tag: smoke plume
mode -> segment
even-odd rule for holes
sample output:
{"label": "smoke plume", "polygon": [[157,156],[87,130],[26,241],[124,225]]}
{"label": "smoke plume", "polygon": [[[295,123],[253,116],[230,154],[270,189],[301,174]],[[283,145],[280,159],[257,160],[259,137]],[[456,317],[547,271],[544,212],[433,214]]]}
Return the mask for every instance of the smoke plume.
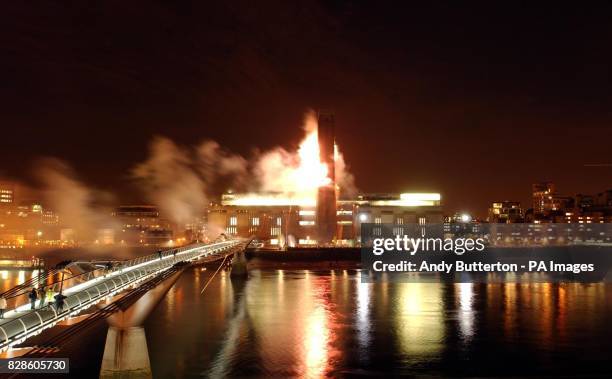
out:
{"label": "smoke plume", "polygon": [[[286,192],[288,196],[301,197],[315,197],[319,186],[327,184],[325,178],[327,171],[325,165],[320,162],[317,129],[317,119],[314,111],[310,111],[305,114],[303,128],[305,136],[296,152],[290,152],[282,147],[278,147],[263,153],[254,159],[254,175],[258,182],[258,191],[277,191]],[[343,156],[335,145],[335,175],[336,183],[339,187],[341,197],[352,197],[357,193],[353,175],[349,172]]]}
{"label": "smoke plume", "polygon": [[212,183],[220,179],[228,179],[231,186],[238,189],[242,189],[247,185],[246,181],[248,176],[248,161],[240,155],[233,154],[225,150],[216,142],[211,140],[206,140],[197,149],[197,168],[207,183]]}
{"label": "smoke plume", "polygon": [[133,177],[140,181],[142,189],[151,202],[157,205],[162,213],[176,223],[187,223],[199,216],[207,203],[205,182],[193,167],[193,160],[189,153],[182,150],[168,138],[157,137],[150,143],[150,156],[146,161],[136,166],[132,171]]}
{"label": "smoke plume", "polygon": [[79,239],[94,239],[98,230],[113,227],[114,222],[111,217],[111,211],[108,204],[112,198],[108,193],[92,190],[78,180],[73,170],[67,163],[55,158],[44,158],[37,164],[35,174],[43,185],[42,192],[46,204],[59,215],[63,226],[71,228],[75,231]]}
{"label": "smoke plume", "polygon": [[[289,151],[282,147],[277,147],[268,151],[256,153],[250,160],[222,148],[216,141],[206,140],[195,148],[181,147],[165,137],[157,137],[151,142],[149,156],[146,161],[136,166],[132,171],[132,176],[139,181],[144,192],[150,201],[157,205],[162,213],[173,221],[181,224],[191,222],[203,212],[205,206],[221,184],[225,190],[229,187],[240,191],[247,190],[259,192],[283,192],[287,197],[316,199],[316,193],[319,186],[328,184],[327,167],[320,162],[317,132],[317,120],[314,112],[308,112],[305,117],[303,127],[305,135],[297,151]],[[343,156],[336,147],[336,182],[340,189],[340,195],[346,197],[353,196],[356,192],[353,175],[349,173]]]}
{"label": "smoke plume", "polygon": [[355,179],[353,174],[349,171],[343,155],[339,150],[336,144],[335,149],[335,173],[336,183],[339,188],[339,197],[345,199],[351,199],[356,197],[358,190],[355,184]]}

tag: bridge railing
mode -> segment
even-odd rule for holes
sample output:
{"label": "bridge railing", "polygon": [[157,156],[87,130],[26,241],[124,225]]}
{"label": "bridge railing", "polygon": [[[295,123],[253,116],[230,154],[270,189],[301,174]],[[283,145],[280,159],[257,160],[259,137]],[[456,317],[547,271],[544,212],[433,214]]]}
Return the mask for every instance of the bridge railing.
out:
{"label": "bridge railing", "polygon": [[[96,277],[105,275],[108,271],[104,269],[96,269],[84,273],[74,274],[67,273],[54,275],[56,279],[52,278],[48,281],[39,283],[37,287],[24,288],[23,290],[5,297],[8,309],[16,309],[27,305],[31,303],[29,296],[32,288],[43,288],[45,292],[43,296],[43,303],[47,302],[46,296],[46,291],[50,288],[54,295],[59,292],[60,288],[67,289],[81,283],[86,282]],[[36,308],[41,307],[41,295],[37,292],[37,299],[35,303]]]}
{"label": "bridge railing", "polygon": [[[132,267],[160,259],[160,252],[115,263],[109,268],[99,268],[83,273],[72,275],[68,273],[61,275],[57,278],[47,282],[39,283],[46,291],[50,287],[54,295],[59,293],[61,288],[64,291],[80,284],[88,282],[95,278],[105,277]],[[31,301],[29,297],[30,292],[33,287],[29,287],[5,297],[7,301],[7,310],[21,308],[25,307],[29,308]],[[160,250],[162,259],[173,256],[175,251],[178,254],[186,251],[208,246],[202,243],[198,243],[171,249]],[[45,304],[54,299],[45,298],[41,304],[40,293],[35,303],[35,308],[40,308]]]}
{"label": "bridge railing", "polygon": [[[92,272],[80,275],[90,275],[92,282],[88,285],[66,294],[63,308],[59,309],[55,304],[48,304],[39,309],[32,311],[26,311],[13,318],[0,320],[0,352],[15,344],[19,343],[64,319],[70,316],[75,315],[97,303],[141,282],[162,271],[170,268],[180,260],[191,260],[196,259],[200,256],[214,254],[237,246],[237,241],[227,241],[227,243],[208,245],[203,244],[186,246],[177,250],[177,259],[167,259],[174,255],[174,249],[162,253],[162,260],[158,253],[128,261],[130,265],[119,268],[100,277]],[[143,263],[149,263],[137,268],[136,266]],[[80,284],[85,283],[83,279]]]}

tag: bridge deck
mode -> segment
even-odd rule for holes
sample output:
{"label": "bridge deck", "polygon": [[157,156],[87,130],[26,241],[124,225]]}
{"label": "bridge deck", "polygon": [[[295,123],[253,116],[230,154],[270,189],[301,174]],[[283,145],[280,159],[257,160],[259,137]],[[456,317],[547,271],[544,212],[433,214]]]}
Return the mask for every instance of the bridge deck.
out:
{"label": "bridge deck", "polygon": [[[4,351],[13,346],[71,316],[75,315],[87,308],[128,288],[132,288],[151,277],[171,268],[174,264],[180,261],[191,261],[222,254],[242,243],[238,240],[231,240],[205,245],[192,245],[162,252],[161,257],[157,254],[137,258],[133,260],[124,262],[113,271],[103,271],[87,273],[81,280],[74,282],[62,291],[65,297],[63,309],[59,309],[51,303],[32,311],[29,303],[20,306],[5,313],[5,319],[0,320],[0,351]],[[37,307],[40,301],[36,301]]]}

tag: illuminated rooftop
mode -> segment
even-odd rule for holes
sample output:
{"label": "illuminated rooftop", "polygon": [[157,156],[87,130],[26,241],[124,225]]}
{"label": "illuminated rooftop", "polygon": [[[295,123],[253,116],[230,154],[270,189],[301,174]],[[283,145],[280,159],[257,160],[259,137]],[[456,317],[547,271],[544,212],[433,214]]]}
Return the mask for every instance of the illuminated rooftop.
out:
{"label": "illuminated rooftop", "polygon": [[292,193],[243,193],[239,194],[235,193],[227,193],[222,195],[221,201],[221,205],[226,206],[291,206],[312,207],[316,206],[316,196],[308,196]]}
{"label": "illuminated rooftop", "polygon": [[[312,207],[316,207],[316,195],[310,196],[303,194],[274,192],[272,193],[227,193],[222,195],[221,202],[221,206],[289,206]],[[438,193],[402,193],[400,194],[386,194],[360,195],[356,200],[340,200],[339,203],[353,203],[361,205],[380,206],[412,207],[429,206],[440,206],[442,196]]]}
{"label": "illuminated rooftop", "polygon": [[361,204],[373,206],[384,206],[407,207],[430,206],[440,206],[441,202],[441,195],[438,193],[402,193],[398,195],[364,195],[359,197],[358,203]]}

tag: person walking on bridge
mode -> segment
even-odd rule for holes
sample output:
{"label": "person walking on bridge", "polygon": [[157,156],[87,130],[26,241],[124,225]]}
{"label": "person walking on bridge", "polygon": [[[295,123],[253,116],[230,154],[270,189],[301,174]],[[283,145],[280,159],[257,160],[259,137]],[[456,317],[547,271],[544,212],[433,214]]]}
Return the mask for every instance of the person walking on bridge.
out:
{"label": "person walking on bridge", "polygon": [[162,258],[162,251],[160,248],[158,251],[159,260],[163,259]]}
{"label": "person walking on bridge", "polygon": [[105,266],[104,277],[112,271],[113,265],[110,261],[105,264]]}
{"label": "person walking on bridge", "polygon": [[51,286],[48,286],[46,292],[46,301],[48,305],[52,304],[54,300],[54,293]]}
{"label": "person walking on bridge", "polygon": [[31,308],[31,310],[34,310],[36,306],[36,301],[38,297],[37,292],[37,290],[33,287],[28,296],[30,300]]}
{"label": "person walking on bridge", "polygon": [[39,304],[39,308],[41,308],[44,306],[45,298],[45,290],[44,286],[43,286],[38,289],[38,296],[40,300]]}
{"label": "person walking on bridge", "polygon": [[7,308],[7,301],[2,295],[0,298],[0,319],[3,319],[4,317],[4,313]]}
{"label": "person walking on bridge", "polygon": [[59,293],[54,297],[55,299],[55,306],[57,313],[61,313],[63,311],[64,303],[65,305],[64,299],[67,297],[62,294],[63,293]]}

